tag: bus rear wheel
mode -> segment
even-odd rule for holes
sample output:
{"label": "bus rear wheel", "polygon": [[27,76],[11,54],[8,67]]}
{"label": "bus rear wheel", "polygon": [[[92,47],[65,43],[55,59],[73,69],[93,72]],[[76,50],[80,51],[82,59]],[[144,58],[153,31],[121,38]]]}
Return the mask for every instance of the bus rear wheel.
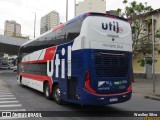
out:
{"label": "bus rear wheel", "polygon": [[46,83],[44,89],[44,93],[46,98],[50,100],[52,99],[52,95],[50,91],[50,87],[48,83]]}
{"label": "bus rear wheel", "polygon": [[62,102],[60,90],[58,85],[57,85],[52,89],[54,89],[53,92],[53,97],[56,103],[58,104],[62,104]]}

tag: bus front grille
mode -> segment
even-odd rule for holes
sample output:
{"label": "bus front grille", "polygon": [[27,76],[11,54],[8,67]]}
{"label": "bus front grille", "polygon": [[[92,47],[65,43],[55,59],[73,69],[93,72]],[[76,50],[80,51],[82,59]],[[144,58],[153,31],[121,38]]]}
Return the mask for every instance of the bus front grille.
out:
{"label": "bus front grille", "polygon": [[96,76],[99,77],[126,77],[128,73],[129,57],[129,53],[123,52],[104,52],[96,51],[98,52],[94,52],[94,58],[95,68]]}

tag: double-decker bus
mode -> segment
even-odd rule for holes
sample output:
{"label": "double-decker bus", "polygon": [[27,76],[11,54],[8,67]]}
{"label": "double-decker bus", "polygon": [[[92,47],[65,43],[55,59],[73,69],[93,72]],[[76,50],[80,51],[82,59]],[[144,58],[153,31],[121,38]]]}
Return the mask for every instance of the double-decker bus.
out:
{"label": "double-decker bus", "polygon": [[131,98],[132,90],[132,45],[131,28],[129,23],[125,19],[115,16],[107,14],[95,13],[86,13],[75,18],[65,23],[60,25],[49,31],[43,34],[39,37],[22,45],[19,51],[18,64],[18,82],[23,85],[28,86],[44,93],[46,98],[50,99],[54,98],[55,102],[59,104],[66,102],[75,103],[83,105],[104,105],[125,102]]}

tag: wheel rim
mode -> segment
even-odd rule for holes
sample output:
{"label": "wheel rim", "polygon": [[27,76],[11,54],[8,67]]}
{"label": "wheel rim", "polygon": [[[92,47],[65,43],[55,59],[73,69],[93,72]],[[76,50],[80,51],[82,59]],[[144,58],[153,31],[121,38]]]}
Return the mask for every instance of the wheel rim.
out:
{"label": "wheel rim", "polygon": [[55,92],[55,98],[58,102],[60,99],[60,91],[58,87]]}

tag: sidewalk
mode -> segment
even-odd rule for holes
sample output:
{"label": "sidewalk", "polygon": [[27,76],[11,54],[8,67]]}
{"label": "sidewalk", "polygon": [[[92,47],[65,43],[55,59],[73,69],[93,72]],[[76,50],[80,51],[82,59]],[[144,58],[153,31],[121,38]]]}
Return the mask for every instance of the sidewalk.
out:
{"label": "sidewalk", "polygon": [[160,102],[160,78],[157,78],[155,81],[155,93],[153,93],[153,79],[135,79],[135,81],[133,83],[133,95],[140,96],[141,96],[147,99],[159,100]]}

